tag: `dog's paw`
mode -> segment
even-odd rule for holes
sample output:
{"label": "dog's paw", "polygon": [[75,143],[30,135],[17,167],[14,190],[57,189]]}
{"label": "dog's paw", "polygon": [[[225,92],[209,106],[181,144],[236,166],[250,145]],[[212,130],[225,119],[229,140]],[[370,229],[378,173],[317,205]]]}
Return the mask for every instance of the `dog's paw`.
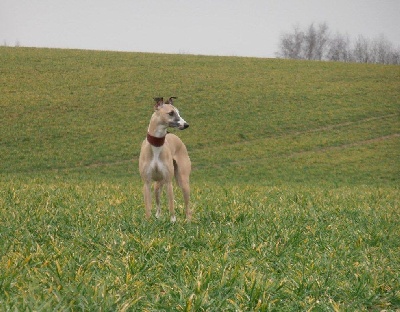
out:
{"label": "dog's paw", "polygon": [[175,223],[176,221],[176,216],[171,216],[171,219],[170,219],[172,223]]}

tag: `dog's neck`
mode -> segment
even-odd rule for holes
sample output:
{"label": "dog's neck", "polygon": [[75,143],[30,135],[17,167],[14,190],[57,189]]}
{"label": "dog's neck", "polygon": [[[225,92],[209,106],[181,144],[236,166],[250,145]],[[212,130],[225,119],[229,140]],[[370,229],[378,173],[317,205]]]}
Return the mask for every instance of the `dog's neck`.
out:
{"label": "dog's neck", "polygon": [[165,141],[165,137],[167,133],[167,129],[168,128],[163,125],[158,123],[157,120],[156,116],[153,115],[150,121],[150,122],[147,135],[147,140],[152,146],[159,147],[163,145]]}
{"label": "dog's neck", "polygon": [[165,142],[165,136],[159,138],[159,137],[152,136],[150,133],[147,133],[147,140],[152,146],[159,147],[163,146]]}

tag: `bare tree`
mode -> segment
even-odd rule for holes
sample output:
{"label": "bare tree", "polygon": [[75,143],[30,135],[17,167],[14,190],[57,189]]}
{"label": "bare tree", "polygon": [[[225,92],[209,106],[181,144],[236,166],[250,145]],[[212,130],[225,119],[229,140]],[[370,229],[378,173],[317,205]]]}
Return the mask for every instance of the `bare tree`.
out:
{"label": "bare tree", "polygon": [[296,26],[294,29],[293,33],[288,33],[284,34],[281,36],[279,56],[284,58],[295,59],[299,59],[301,58],[302,46],[304,38],[304,33]]}
{"label": "bare tree", "polygon": [[331,61],[351,62],[351,51],[350,40],[348,36],[347,35],[345,36],[339,33],[336,33],[335,37],[329,40],[328,44],[327,59]]}
{"label": "bare tree", "polygon": [[285,33],[281,35],[281,39],[277,56],[280,57],[294,59],[321,60],[326,60],[348,62],[391,64],[400,64],[400,49],[395,49],[390,41],[389,41],[382,35],[374,40],[370,40],[360,34],[352,45],[350,41],[349,36],[338,33],[333,37],[331,37],[329,29],[326,23],[321,23],[316,27],[313,23],[303,32],[299,26],[295,26],[292,33]]}
{"label": "bare tree", "polygon": [[392,43],[387,40],[384,36],[385,35],[380,35],[379,37],[372,41],[371,46],[371,62],[375,63],[388,64],[390,63],[392,52],[393,54],[393,47]]}
{"label": "bare tree", "polygon": [[353,52],[353,57],[356,62],[363,63],[370,63],[371,61],[370,45],[370,41],[368,39],[361,35],[359,35],[355,42]]}
{"label": "bare tree", "polygon": [[284,58],[316,60],[322,60],[324,57],[329,39],[328,28],[326,22],[315,27],[312,23],[304,33],[298,26],[293,26],[293,33],[286,33],[281,36],[280,47],[280,51],[277,55]]}
{"label": "bare tree", "polygon": [[329,32],[328,27],[326,23],[323,23],[318,25],[317,36],[315,52],[315,59],[320,60],[322,60],[325,56],[329,40]]}
{"label": "bare tree", "polygon": [[400,48],[396,50],[395,50],[391,53],[390,60],[390,64],[400,65]]}
{"label": "bare tree", "polygon": [[313,22],[308,28],[306,32],[304,37],[303,54],[304,58],[308,60],[314,60],[315,58],[315,51],[317,44],[317,32],[315,28]]}

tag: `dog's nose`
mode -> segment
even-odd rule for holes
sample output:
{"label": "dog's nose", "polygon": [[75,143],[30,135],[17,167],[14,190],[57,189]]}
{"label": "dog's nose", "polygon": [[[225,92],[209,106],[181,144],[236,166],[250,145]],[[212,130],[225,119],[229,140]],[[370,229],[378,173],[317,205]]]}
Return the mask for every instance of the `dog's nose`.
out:
{"label": "dog's nose", "polygon": [[184,125],[184,129],[188,128],[189,126],[189,124],[185,123]]}

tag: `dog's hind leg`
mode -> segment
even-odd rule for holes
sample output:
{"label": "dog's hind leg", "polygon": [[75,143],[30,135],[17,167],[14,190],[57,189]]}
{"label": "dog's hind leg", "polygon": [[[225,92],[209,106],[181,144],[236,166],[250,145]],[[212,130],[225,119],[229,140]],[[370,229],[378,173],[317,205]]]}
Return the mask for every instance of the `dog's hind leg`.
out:
{"label": "dog's hind leg", "polygon": [[167,195],[169,204],[170,218],[171,222],[175,222],[176,220],[175,212],[174,207],[174,201],[173,186],[172,181],[168,181],[170,182],[167,182]]}
{"label": "dog's hind leg", "polygon": [[191,161],[187,162],[186,163],[185,167],[184,165],[178,166],[177,162],[175,160],[174,163],[174,168],[175,178],[178,184],[182,191],[183,195],[185,208],[186,218],[189,222],[190,220],[192,215],[192,211],[191,211],[189,206],[190,196],[190,188],[189,177],[191,169],[190,162]]}
{"label": "dog's hind leg", "polygon": [[186,218],[189,222],[191,219],[192,213],[189,206],[190,194],[190,192],[189,179],[182,179],[182,183],[181,188],[183,193],[186,216]]}
{"label": "dog's hind leg", "polygon": [[160,182],[155,182],[154,187],[155,194],[156,206],[156,218],[159,218],[161,215],[161,200],[160,200],[163,184]]}

